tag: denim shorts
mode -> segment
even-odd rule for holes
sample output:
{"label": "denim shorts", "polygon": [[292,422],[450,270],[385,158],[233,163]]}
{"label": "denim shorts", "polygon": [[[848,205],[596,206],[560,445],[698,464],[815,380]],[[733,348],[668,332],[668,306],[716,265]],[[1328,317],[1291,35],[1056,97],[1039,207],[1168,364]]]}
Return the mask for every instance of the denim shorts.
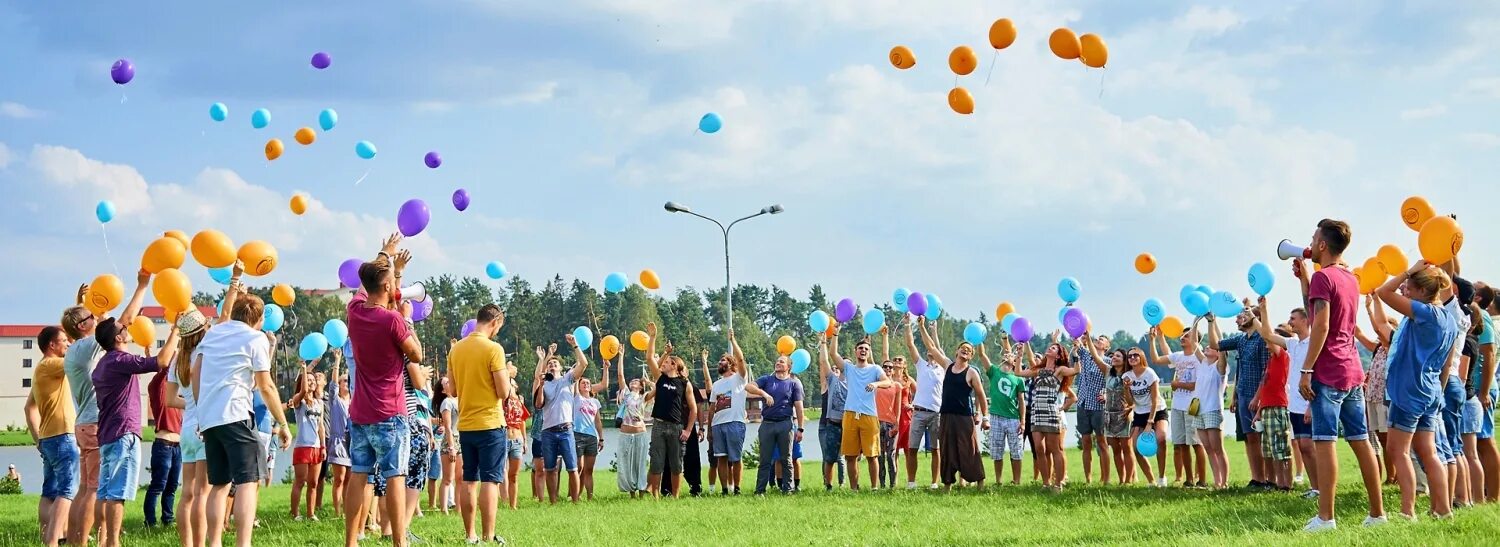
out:
{"label": "denim shorts", "polygon": [[1312,439],[1312,426],[1305,413],[1290,413],[1292,435],[1294,439]]}
{"label": "denim shorts", "polygon": [[[1480,439],[1492,439],[1494,436],[1494,424],[1493,407],[1485,407],[1481,406],[1482,413],[1480,426],[1481,428],[1477,436]],[[1496,399],[1500,399],[1500,385],[1491,389],[1490,394],[1491,405],[1495,404]]]}
{"label": "denim shorts", "polygon": [[103,501],[134,501],[138,488],[138,476],[141,458],[140,439],[135,434],[128,433],[122,437],[100,447],[101,461],[97,499]]}
{"label": "denim shorts", "polygon": [[441,457],[443,452],[444,442],[441,438],[436,438],[436,446],[432,447],[429,464],[428,479],[436,481],[441,479],[443,471]]}
{"label": "denim shorts", "polygon": [[544,469],[549,472],[557,471],[559,465],[558,460],[562,459],[562,464],[568,472],[578,471],[575,439],[571,429],[565,429],[561,431],[542,431],[540,436],[542,457],[544,461]]}
{"label": "denim shorts", "polygon": [[43,464],[42,498],[74,500],[78,489],[78,469],[80,453],[73,434],[66,433],[39,440],[38,447]]}
{"label": "denim shorts", "polygon": [[1389,427],[1408,433],[1413,433],[1417,431],[1436,432],[1438,425],[1438,412],[1436,404],[1432,404],[1421,412],[1411,412],[1398,405],[1392,404],[1388,410]]}
{"label": "denim shorts", "polygon": [[724,457],[728,463],[737,463],[741,461],[746,432],[746,423],[737,421],[732,421],[711,426],[712,441],[710,449],[710,455],[716,457]]}
{"label": "denim shorts", "polygon": [[1368,426],[1365,417],[1363,386],[1355,386],[1348,390],[1339,390],[1312,379],[1311,384],[1315,394],[1309,410],[1312,414],[1312,440],[1317,441],[1332,441],[1341,436],[1348,441],[1366,440],[1368,436]]}
{"label": "denim shorts", "polygon": [[833,422],[825,422],[820,424],[819,429],[819,440],[822,453],[822,458],[824,463],[837,463],[840,458],[842,443],[843,432],[841,423]]}
{"label": "denim shorts", "polygon": [[499,483],[503,481],[503,450],[506,445],[505,432],[503,428],[484,430],[458,432],[460,449],[463,456],[461,480],[465,482],[480,482]]}
{"label": "denim shorts", "polygon": [[1462,435],[1477,435],[1482,429],[1480,422],[1483,412],[1480,405],[1478,397],[1471,397],[1464,402],[1460,422]]}
{"label": "denim shorts", "polygon": [[385,479],[406,475],[410,457],[410,432],[404,416],[398,415],[373,424],[354,424],[350,430],[350,450],[351,468],[353,472],[367,474]]}
{"label": "denim shorts", "polygon": [[523,459],[524,440],[520,439],[508,439],[506,442],[506,455],[509,460],[519,461]]}
{"label": "denim shorts", "polygon": [[1462,381],[1454,373],[1444,387],[1442,417],[1444,424],[1444,432],[1447,438],[1450,450],[1455,454],[1462,454],[1462,416],[1465,403],[1465,389]]}
{"label": "denim shorts", "polygon": [[1445,464],[1451,464],[1456,462],[1458,454],[1462,449],[1453,443],[1446,430],[1444,422],[1441,418],[1441,409],[1438,416],[1435,420],[1434,437],[1439,460]]}

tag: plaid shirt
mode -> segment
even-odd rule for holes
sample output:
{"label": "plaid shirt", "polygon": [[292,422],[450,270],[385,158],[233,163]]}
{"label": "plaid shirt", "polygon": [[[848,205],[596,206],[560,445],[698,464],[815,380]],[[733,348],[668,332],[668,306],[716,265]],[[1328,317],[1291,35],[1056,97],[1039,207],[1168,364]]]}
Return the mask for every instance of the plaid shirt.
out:
{"label": "plaid shirt", "polygon": [[[1102,410],[1102,404],[1096,399],[1103,386],[1104,378],[1092,356],[1091,352],[1081,348],[1077,352],[1076,360],[1079,371],[1077,378],[1077,394],[1083,410],[1093,411]],[[1084,343],[1092,343],[1091,340]]]}
{"label": "plaid shirt", "polygon": [[1237,351],[1235,391],[1237,397],[1247,401],[1258,391],[1263,379],[1270,354],[1266,343],[1258,332],[1252,332],[1248,334],[1236,334],[1221,340],[1218,347],[1220,352]]}

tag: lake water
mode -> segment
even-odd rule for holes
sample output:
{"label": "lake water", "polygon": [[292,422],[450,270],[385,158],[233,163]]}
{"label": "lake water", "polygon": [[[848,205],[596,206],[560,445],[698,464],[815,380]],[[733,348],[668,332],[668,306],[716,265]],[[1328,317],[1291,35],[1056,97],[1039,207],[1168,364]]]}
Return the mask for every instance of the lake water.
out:
{"label": "lake water", "polygon": [[[0,464],[15,464],[22,477],[23,490],[29,494],[39,494],[41,485],[41,461],[35,447],[0,447]],[[597,459],[596,469],[608,470],[615,457],[619,435],[618,429],[606,428],[604,435],[604,446]],[[802,445],[804,461],[820,461],[822,457],[821,449],[816,441],[817,426],[810,422]],[[279,483],[289,470],[292,458],[290,451],[279,451],[276,458],[276,469],[274,479]],[[147,467],[150,451],[150,443],[142,443],[143,462],[140,478],[142,484],[149,482],[150,473]],[[1232,414],[1226,414],[1222,427],[1225,437],[1232,437],[1235,433],[1235,421]],[[758,435],[759,423],[748,424],[745,448],[749,448]],[[1076,432],[1076,415],[1070,411],[1065,416],[1070,432]],[[1070,433],[1065,439],[1065,447],[1072,448],[1077,446],[1077,433]],[[707,451],[707,443],[700,443],[701,450]],[[527,466],[531,454],[527,453]]]}

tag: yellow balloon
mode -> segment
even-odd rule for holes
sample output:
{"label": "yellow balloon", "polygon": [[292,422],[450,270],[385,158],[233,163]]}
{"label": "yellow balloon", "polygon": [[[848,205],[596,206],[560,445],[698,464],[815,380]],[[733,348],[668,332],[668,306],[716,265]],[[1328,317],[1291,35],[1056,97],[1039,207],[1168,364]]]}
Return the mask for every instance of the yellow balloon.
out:
{"label": "yellow balloon", "polygon": [[153,274],[168,268],[180,268],[185,261],[186,247],[182,242],[172,237],[164,236],[152,242],[143,253],[141,264],[141,268]]}
{"label": "yellow balloon", "polygon": [[962,87],[954,87],[948,95],[948,100],[950,107],[957,113],[965,115],[972,114],[974,110],[974,100],[969,91]]}
{"label": "yellow balloon", "polygon": [[280,157],[284,150],[283,142],[278,139],[274,138],[268,141],[265,146],[265,155],[267,159],[272,161]]}
{"label": "yellow balloon", "polygon": [[154,348],[156,337],[155,327],[152,321],[143,315],[136,315],[127,330],[133,342],[145,348]]}
{"label": "yellow balloon", "polygon": [[191,284],[186,274],[177,269],[166,269],[157,274],[152,280],[152,292],[158,303],[169,312],[180,312],[185,311],[193,307],[191,299],[192,293]]}
{"label": "yellow balloon", "polygon": [[1094,34],[1084,34],[1078,38],[1080,49],[1080,57],[1083,63],[1088,66],[1094,68],[1103,68],[1107,62],[1108,58],[1108,49],[1101,37]]}
{"label": "yellow balloon", "polygon": [[974,51],[969,46],[957,46],[950,54],[949,60],[950,68],[954,73],[961,76],[971,74],[977,67],[977,57]]}
{"label": "yellow balloon", "polygon": [[989,41],[992,47],[997,50],[1007,48],[1016,40],[1017,34],[1017,30],[1013,22],[1007,18],[1002,18],[995,21],[989,29]]}
{"label": "yellow balloon", "polygon": [[1422,225],[1418,238],[1418,246],[1424,260],[1435,265],[1444,265],[1456,257],[1463,244],[1463,233],[1457,221],[1447,216],[1435,216]]}
{"label": "yellow balloon", "polygon": [[660,288],[660,279],[654,271],[650,269],[645,269],[640,272],[639,277],[640,284],[647,289],[655,290]]}
{"label": "yellow balloon", "polygon": [[233,265],[236,257],[235,248],[231,240],[224,233],[210,229],[198,232],[193,238],[189,247],[194,258],[199,264],[207,268],[221,268]]}
{"label": "yellow balloon", "polygon": [[1397,246],[1393,244],[1386,244],[1379,248],[1376,255],[1380,262],[1386,274],[1392,276],[1397,275],[1407,270],[1410,265],[1408,260],[1403,251]]}
{"label": "yellow balloon", "polygon": [[278,284],[273,287],[272,294],[273,301],[280,306],[289,307],[293,305],[296,299],[296,295],[292,287],[286,284]]}
{"label": "yellow balloon", "polygon": [[1186,329],[1181,320],[1175,316],[1167,316],[1159,323],[1158,327],[1164,336],[1170,339],[1174,339],[1180,337]]}
{"label": "yellow balloon", "polygon": [[1349,270],[1356,278],[1359,294],[1366,295],[1370,293],[1368,289],[1367,275],[1363,272],[1363,267],[1354,267]]}
{"label": "yellow balloon", "polygon": [[889,57],[891,64],[897,68],[903,70],[911,68],[916,65],[916,59],[913,52],[907,46],[901,45],[897,45],[890,50]]}
{"label": "yellow balloon", "polygon": [[111,274],[105,274],[97,277],[90,283],[85,298],[85,304],[98,316],[102,316],[122,303],[124,292],[124,286],[119,278]]}
{"label": "yellow balloon", "polygon": [[612,335],[608,335],[601,339],[599,346],[601,357],[606,360],[612,359],[618,355],[621,348],[620,342],[616,336]]}
{"label": "yellow balloon", "polygon": [[185,249],[189,246],[190,241],[185,232],[178,230],[169,230],[163,233],[164,237],[170,237],[181,242]]}
{"label": "yellow balloon", "polygon": [[1049,47],[1056,56],[1065,60],[1071,60],[1079,57],[1081,48],[1080,41],[1074,32],[1066,28],[1058,28],[1052,32],[1049,38]]}
{"label": "yellow balloon", "polygon": [[632,347],[639,351],[646,351],[649,347],[649,337],[644,331],[635,331],[630,336],[630,340]]}
{"label": "yellow balloon", "polygon": [[1156,260],[1152,254],[1148,253],[1141,253],[1136,258],[1134,264],[1136,270],[1143,275],[1152,273],[1157,268]]}
{"label": "yellow balloon", "polygon": [[267,242],[257,240],[246,243],[239,249],[238,258],[244,265],[244,272],[252,276],[263,276],[272,272],[276,268],[278,258],[276,250]]}
{"label": "yellow balloon", "polygon": [[311,145],[316,139],[316,133],[309,127],[302,127],[295,132],[294,137],[297,142],[302,145]]}
{"label": "yellow balloon", "polygon": [[789,355],[796,350],[797,344],[795,339],[788,335],[782,335],[777,342],[777,349],[779,354],[784,356]]}
{"label": "yellow balloon", "polygon": [[1401,216],[1404,223],[1407,227],[1414,231],[1420,231],[1426,222],[1435,216],[1435,212],[1433,208],[1425,198],[1418,196],[1412,196],[1405,199],[1401,206]]}
{"label": "yellow balloon", "polygon": [[307,197],[301,193],[292,195],[289,205],[291,211],[296,215],[301,215],[305,213],[307,208]]}
{"label": "yellow balloon", "polygon": [[1014,312],[1015,308],[1013,304],[1007,301],[1004,301],[997,305],[994,318],[997,321],[1004,318],[1007,315]]}
{"label": "yellow balloon", "polygon": [[1362,276],[1361,279],[1361,294],[1368,294],[1372,292],[1383,284],[1387,277],[1384,267],[1378,257],[1371,257],[1365,261],[1361,267]]}

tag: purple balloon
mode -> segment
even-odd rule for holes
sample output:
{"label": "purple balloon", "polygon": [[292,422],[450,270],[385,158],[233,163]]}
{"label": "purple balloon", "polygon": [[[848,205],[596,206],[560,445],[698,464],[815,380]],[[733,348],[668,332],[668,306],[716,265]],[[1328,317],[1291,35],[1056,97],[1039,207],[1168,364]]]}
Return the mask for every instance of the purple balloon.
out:
{"label": "purple balloon", "polygon": [[127,84],[133,79],[135,72],[132,62],[127,59],[121,58],[114,62],[111,69],[111,77],[114,83],[121,85]]}
{"label": "purple balloon", "polygon": [[1089,320],[1087,315],[1079,308],[1073,307],[1066,312],[1063,318],[1063,325],[1067,333],[1073,338],[1077,338],[1087,333]]}
{"label": "purple balloon", "polygon": [[470,203],[470,197],[465,189],[460,188],[453,193],[452,198],[452,203],[456,210],[461,212],[466,210]]}
{"label": "purple balloon", "polygon": [[841,323],[846,322],[854,318],[857,312],[855,303],[849,298],[845,298],[836,303],[835,316],[836,320]]}
{"label": "purple balloon", "polygon": [[1025,318],[1016,318],[1012,323],[1010,333],[1013,339],[1023,343],[1028,342],[1034,334],[1033,328],[1030,322]]}
{"label": "purple balloon", "polygon": [[463,326],[461,332],[461,337],[467,337],[475,328],[477,324],[475,319],[470,318]]}
{"label": "purple balloon", "polygon": [[442,159],[437,151],[429,151],[424,157],[424,163],[429,168],[438,168],[442,163]]}
{"label": "purple balloon", "polygon": [[320,51],[314,54],[311,60],[311,63],[313,67],[320,70],[328,68],[331,64],[331,57],[328,53]]}
{"label": "purple balloon", "polygon": [[405,202],[399,209],[397,221],[400,232],[407,237],[418,235],[427,227],[430,221],[430,212],[426,203],[419,199],[412,199]]}
{"label": "purple balloon", "polygon": [[918,316],[922,316],[926,313],[928,306],[927,296],[919,292],[913,292],[908,296],[907,303],[908,312]]}
{"label": "purple balloon", "polygon": [[413,316],[412,318],[414,322],[420,322],[424,320],[430,315],[434,308],[433,302],[432,298],[427,298],[423,300],[415,302],[413,306]]}
{"label": "purple balloon", "polygon": [[356,258],[352,258],[342,262],[337,273],[340,281],[345,287],[356,288],[360,288],[359,269],[362,264],[361,260]]}

